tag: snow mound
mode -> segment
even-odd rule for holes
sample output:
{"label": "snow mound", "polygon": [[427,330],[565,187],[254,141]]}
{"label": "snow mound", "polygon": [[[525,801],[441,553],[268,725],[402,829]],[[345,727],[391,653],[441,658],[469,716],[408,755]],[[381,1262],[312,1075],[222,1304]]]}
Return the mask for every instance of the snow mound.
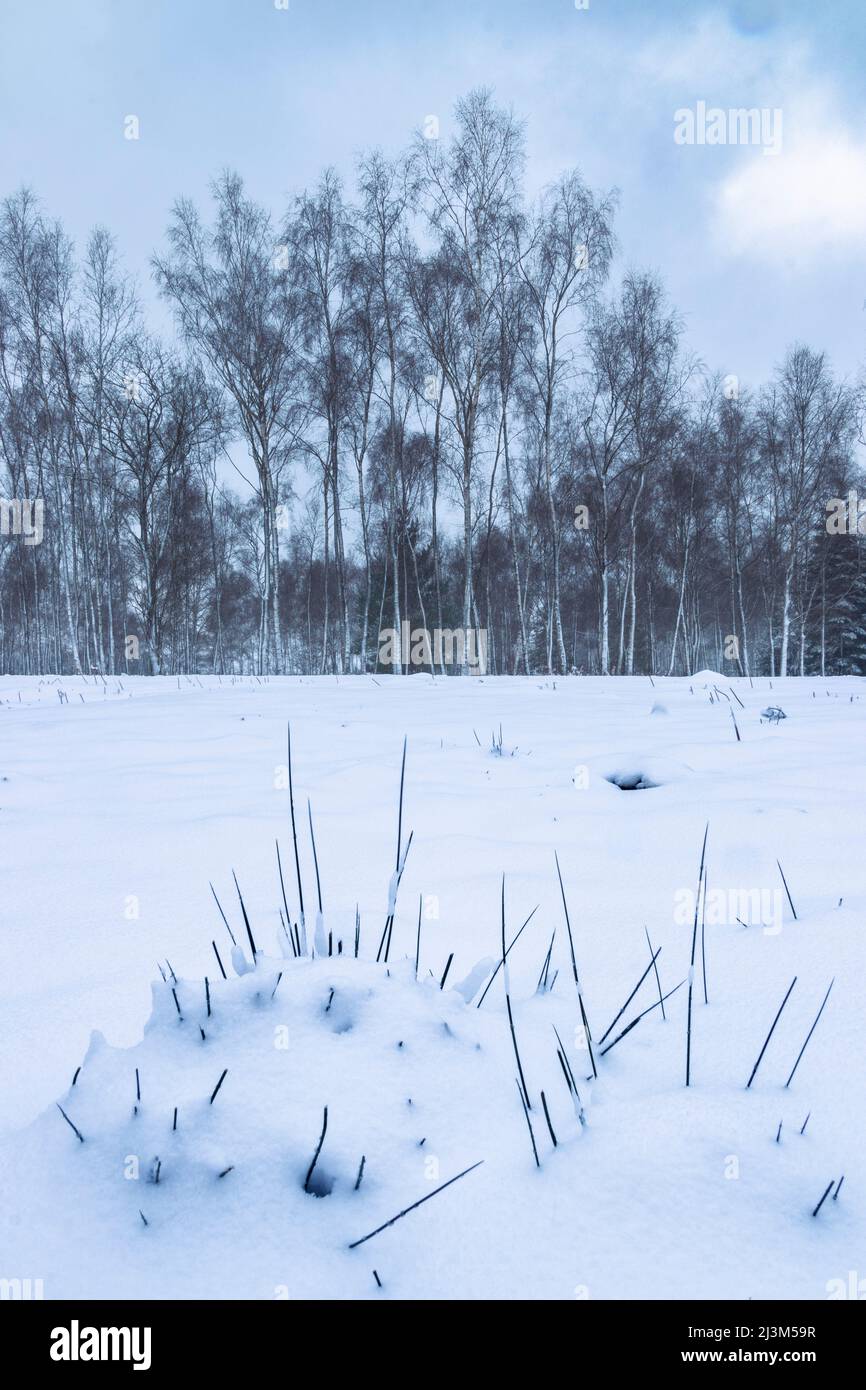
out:
{"label": "snow mound", "polygon": [[709,669],[704,669],[696,673],[688,679],[695,684],[708,684],[712,685],[725,684],[730,681],[730,677]]}
{"label": "snow mound", "polygon": [[[588,1081],[590,1062],[570,987],[512,999],[519,1063],[502,997],[502,970],[481,1009],[475,989],[489,975],[481,962],[459,988],[442,989],[430,971],[416,981],[413,962],[380,963],[346,957],[282,960],[257,954],[255,964],[235,978],[204,981],[170,977],[153,987],[153,1011],[140,1044],[128,1049],[110,1047],[97,1032],[65,1096],[26,1130],[0,1162],[9,1199],[0,1227],[11,1260],[27,1233],[37,1229],[47,1298],[76,1297],[311,1299],[523,1297],[528,1286],[545,1298],[635,1296],[643,1286],[639,1259],[655,1254],[659,1294],[742,1297],[787,1288],[793,1268],[804,1295],[823,1298],[826,1281],[852,1268],[863,1227],[845,1201],[826,1203],[819,1226],[810,1213],[831,1175],[856,1193],[858,1159],[843,1119],[834,1124],[826,1090],[839,1038],[823,1023],[790,1091],[781,1086],[815,1013],[814,985],[785,1012],[753,1089],[744,1086],[779,1000],[777,979],[757,1010],[741,975],[718,1009],[696,1004],[695,1084],[682,1086],[686,992],[662,954],[667,1018],[654,1007],[655,980],[645,973],[639,996],[593,1036],[599,1080]],[[820,956],[822,923],[781,939]],[[762,937],[739,933],[738,952],[759,949]],[[520,1099],[517,1071],[525,1078],[532,1114]],[[685,1206],[701,1211],[700,1223],[681,1223]]]}
{"label": "snow mound", "polygon": [[[371,1271],[380,1261],[392,1276],[395,1242],[389,1251],[363,1239],[411,1204],[433,1197],[405,1218],[424,1239],[425,1259],[459,1261],[463,1212],[484,1198],[486,1169],[480,1166],[440,1195],[435,1189],[504,1148],[519,1153],[519,1168],[530,1171],[533,1154],[514,1081],[515,1061],[499,998],[489,996],[483,1011],[474,1005],[498,963],[489,957],[456,987],[443,989],[431,973],[417,981],[412,961],[383,964],[343,956],[281,960],[260,954],[233,978],[202,981],[170,977],[153,985],[153,1009],[140,1044],[128,1049],[110,1047],[97,1032],[67,1094],[32,1127],[42,1152],[51,1152],[50,1184],[65,1183],[65,1203],[90,1214],[103,1240],[101,1287],[117,1276],[110,1266],[112,1248],[124,1249],[138,1272],[151,1263],[181,1272],[200,1261],[204,1232],[223,1262],[231,1251],[243,1290],[258,1286],[258,1297],[280,1297],[282,1267],[290,1297],[303,1295],[295,1283],[303,1270],[314,1269],[314,1283],[349,1297],[378,1292]],[[549,1083],[556,1082],[552,1021],[567,1029],[560,1002],[540,999],[534,1017],[521,1022],[521,1043],[528,1066],[543,1040]],[[548,1098],[564,1151],[582,1125],[560,1075],[561,1094]],[[402,1258],[402,1293],[423,1297],[423,1276]],[[582,1076],[587,1058],[569,1046],[571,1065]],[[542,1146],[541,1117],[535,1119],[537,1143]],[[274,1260],[274,1243],[286,1253]]]}

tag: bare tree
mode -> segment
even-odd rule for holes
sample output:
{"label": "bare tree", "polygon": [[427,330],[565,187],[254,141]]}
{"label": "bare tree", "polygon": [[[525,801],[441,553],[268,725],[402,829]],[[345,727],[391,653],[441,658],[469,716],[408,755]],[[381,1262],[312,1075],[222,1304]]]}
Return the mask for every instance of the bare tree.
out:
{"label": "bare tree", "polygon": [[555,497],[556,464],[551,454],[555,416],[564,382],[574,373],[574,342],[582,324],[577,311],[589,307],[607,277],[613,246],[612,222],[616,196],[597,196],[590,191],[576,170],[569,172],[542,196],[528,230],[528,243],[519,258],[519,269],[526,292],[529,332],[522,333],[519,340],[525,365],[534,387],[533,408],[535,412],[551,538],[552,574],[552,622],[558,670],[563,673],[568,669],[562,623],[560,568],[561,519]]}
{"label": "bare tree", "polygon": [[291,277],[288,247],[275,239],[268,213],[245,196],[240,176],[227,172],[212,186],[217,213],[212,230],[205,229],[193,204],[185,198],[176,202],[168,234],[169,255],[153,259],[154,272],[160,289],[173,305],[183,336],[199,350],[234,403],[237,422],[256,469],[263,530],[263,600],[259,669],[283,669],[279,598],[278,476],[288,454],[296,447],[303,414],[298,387],[298,356],[302,323],[300,295]]}
{"label": "bare tree", "polygon": [[410,277],[415,307],[429,350],[448,387],[461,454],[460,488],[463,513],[463,589],[464,673],[469,671],[469,632],[472,616],[473,580],[472,572],[473,488],[478,457],[483,392],[496,359],[496,296],[504,272],[500,244],[512,235],[518,208],[523,159],[523,129],[510,111],[495,106],[490,90],[478,88],[458,103],[455,112],[457,131],[444,151],[437,141],[417,136],[414,151],[429,228],[439,237],[439,245],[428,266]]}
{"label": "bare tree", "polygon": [[794,577],[809,530],[821,508],[829,473],[854,438],[856,426],[856,402],[850,388],[833,380],[825,355],[798,344],[788,352],[774,383],[764,395],[761,409],[765,448],[774,483],[774,514],[781,551],[782,569],[780,675],[787,676]]}

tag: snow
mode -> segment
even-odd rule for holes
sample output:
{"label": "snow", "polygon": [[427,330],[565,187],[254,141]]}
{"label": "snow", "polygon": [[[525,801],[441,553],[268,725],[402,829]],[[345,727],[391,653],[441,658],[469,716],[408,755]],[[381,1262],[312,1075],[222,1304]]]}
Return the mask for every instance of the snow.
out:
{"label": "snow", "polygon": [[[46,1297],[413,1298],[827,1298],[828,1284],[864,1267],[866,1026],[861,1001],[866,883],[861,831],[866,750],[863,683],[855,678],[747,681],[706,671],[687,679],[235,679],[0,679],[0,823],[4,852],[4,928],[0,938],[1,1275],[43,1277]],[[315,927],[316,958],[294,961],[281,928],[274,839],[279,836],[289,910],[298,916],[285,769],[289,718],[307,922],[316,914],[316,881],[304,802],[311,800],[326,920]],[[693,991],[692,1086],[684,1087],[687,983],[601,1057],[600,1052],[659,997],[652,971],[603,1044],[600,1039],[649,965],[648,929],[665,993],[688,979],[693,918],[681,905],[693,891],[707,821],[706,1005],[699,937]],[[509,956],[508,981],[541,1169],[536,1168],[520,1101],[501,970],[479,1009],[476,1003],[500,956],[500,884],[505,873],[508,942],[537,903],[539,909]],[[402,846],[414,831],[399,887],[389,966],[375,961],[394,881],[402,736],[408,736]],[[594,1082],[583,1038],[553,852],[559,856],[599,1075]],[[782,891],[781,923],[733,911],[782,890],[780,860],[798,917]],[[354,1250],[350,1245],[480,1160],[480,1166]],[[556,1054],[556,1025],[587,1114],[583,1129]],[[606,778],[639,771],[656,785],[626,796]],[[749,1091],[745,1084],[793,977],[798,977]],[[832,979],[834,988],[789,1088],[786,1081]],[[254,965],[231,872],[235,870],[258,948]],[[328,1126],[309,1192],[302,1189],[328,1107]],[[535,993],[553,930],[552,989]],[[842,1192],[811,1215],[828,1182],[845,1174]],[[211,881],[236,936],[235,951],[210,894]],[[786,709],[783,724],[760,723],[768,702]],[[554,1150],[539,1096],[544,1089],[558,1146]],[[356,904],[361,918],[361,960],[353,960]],[[230,978],[222,980],[210,943],[215,940]],[[413,971],[421,903],[420,972]],[[327,934],[344,952],[323,956]]]}

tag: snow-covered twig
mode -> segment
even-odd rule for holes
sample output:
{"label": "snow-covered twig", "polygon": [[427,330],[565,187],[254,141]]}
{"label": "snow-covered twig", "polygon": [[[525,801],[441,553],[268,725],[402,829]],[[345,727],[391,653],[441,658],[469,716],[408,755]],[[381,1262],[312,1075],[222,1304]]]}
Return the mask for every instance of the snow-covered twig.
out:
{"label": "snow-covered twig", "polygon": [[460,1179],[480,1167],[485,1160],[481,1160],[439,1186],[432,1192],[426,1195],[365,1236],[351,1243],[348,1248],[352,1249],[356,1248],[394,1224],[400,1219]]}

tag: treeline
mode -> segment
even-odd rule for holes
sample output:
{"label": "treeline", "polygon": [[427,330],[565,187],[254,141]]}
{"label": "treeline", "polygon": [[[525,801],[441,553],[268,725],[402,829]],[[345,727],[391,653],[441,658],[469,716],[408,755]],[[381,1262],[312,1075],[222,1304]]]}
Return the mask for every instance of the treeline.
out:
{"label": "treeline", "polygon": [[[405,154],[363,156],[350,197],[332,170],[277,217],[251,200],[233,172],[218,178],[207,214],[180,198],[151,271],[177,325],[171,342],[152,334],[108,232],[95,230],[81,254],[26,189],[5,200],[0,217],[0,665],[7,672],[340,672],[377,669],[383,629],[462,629],[467,647],[449,671],[468,669],[470,630],[483,629],[490,672],[688,673],[705,666],[751,674],[866,672],[866,584],[861,539],[827,531],[827,502],[856,488],[860,398],[815,349],[789,346],[771,382],[757,388],[711,373],[686,350],[682,323],[655,274],[632,269],[612,284],[616,199],[568,171],[530,207],[523,196],[523,127],[481,89],[459,103],[450,141],[417,137]],[[14,502],[42,499],[45,523],[39,544],[15,525]],[[392,642],[388,670],[406,669]]]}

